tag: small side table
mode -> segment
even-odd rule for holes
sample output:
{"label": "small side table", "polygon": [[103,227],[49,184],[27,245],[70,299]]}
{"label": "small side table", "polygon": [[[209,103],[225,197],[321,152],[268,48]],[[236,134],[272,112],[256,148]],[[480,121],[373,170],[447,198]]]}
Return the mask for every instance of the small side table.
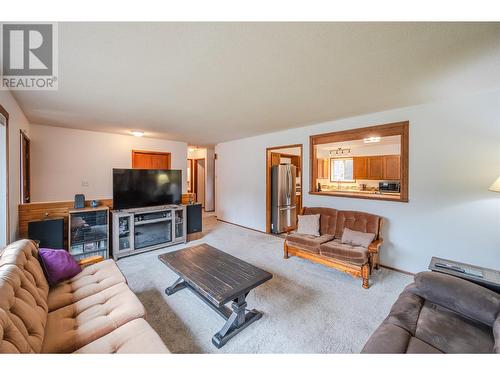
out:
{"label": "small side table", "polygon": [[431,271],[443,273],[458,277],[472,282],[482,286],[498,293],[500,293],[500,271],[477,266],[436,257],[432,257],[431,261],[428,267]]}

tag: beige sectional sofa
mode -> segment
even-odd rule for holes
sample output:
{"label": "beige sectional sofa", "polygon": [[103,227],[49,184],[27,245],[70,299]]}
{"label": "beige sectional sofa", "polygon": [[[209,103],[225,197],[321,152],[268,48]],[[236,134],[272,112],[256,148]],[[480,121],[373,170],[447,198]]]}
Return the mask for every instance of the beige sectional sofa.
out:
{"label": "beige sectional sofa", "polygon": [[0,353],[168,353],[168,350],[158,335],[144,319],[145,315],[144,307],[127,285],[125,279],[113,260],[106,260],[86,267],[75,277],[50,289],[38,259],[38,248],[31,240],[19,240],[0,251]]}

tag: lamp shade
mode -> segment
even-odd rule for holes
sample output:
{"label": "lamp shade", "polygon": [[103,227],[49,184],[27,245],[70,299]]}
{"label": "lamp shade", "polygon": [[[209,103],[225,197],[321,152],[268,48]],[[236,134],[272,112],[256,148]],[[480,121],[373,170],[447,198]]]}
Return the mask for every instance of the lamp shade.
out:
{"label": "lamp shade", "polygon": [[496,180],[489,188],[490,191],[499,192],[500,192],[500,177],[496,179]]}

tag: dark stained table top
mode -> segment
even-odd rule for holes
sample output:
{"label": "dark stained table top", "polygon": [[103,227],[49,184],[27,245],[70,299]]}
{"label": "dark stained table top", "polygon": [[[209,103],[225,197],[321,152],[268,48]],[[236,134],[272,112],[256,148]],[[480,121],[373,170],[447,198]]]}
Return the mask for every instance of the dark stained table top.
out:
{"label": "dark stained table top", "polygon": [[221,306],[260,285],[272,278],[272,274],[213,247],[207,244],[201,244],[195,246],[163,254],[159,256],[160,260],[183,279],[189,285],[217,306]]}

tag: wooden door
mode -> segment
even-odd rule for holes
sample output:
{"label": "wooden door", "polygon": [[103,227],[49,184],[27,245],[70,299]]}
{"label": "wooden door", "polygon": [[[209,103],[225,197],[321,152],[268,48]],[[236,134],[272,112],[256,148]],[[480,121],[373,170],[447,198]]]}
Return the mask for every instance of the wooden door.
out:
{"label": "wooden door", "polygon": [[365,157],[354,157],[353,160],[353,171],[354,179],[366,179],[367,177],[367,158]]}
{"label": "wooden door", "polygon": [[400,156],[398,155],[390,155],[384,157],[384,179],[391,180],[399,180],[400,178]]}
{"label": "wooden door", "polygon": [[205,206],[205,159],[203,158],[201,159],[194,159],[195,168],[194,172],[195,176],[194,181],[194,191],[196,198],[197,203],[201,203],[203,209]]}
{"label": "wooden door", "polygon": [[376,180],[380,180],[384,178],[383,171],[383,157],[379,156],[374,156],[372,157],[368,157],[367,164],[367,178],[370,179]]}
{"label": "wooden door", "polygon": [[30,203],[31,188],[30,167],[30,140],[24,131],[20,130],[21,140],[21,199],[22,203]]}
{"label": "wooden door", "polygon": [[170,169],[171,163],[171,154],[166,152],[144,151],[132,150],[132,168],[137,169]]}

